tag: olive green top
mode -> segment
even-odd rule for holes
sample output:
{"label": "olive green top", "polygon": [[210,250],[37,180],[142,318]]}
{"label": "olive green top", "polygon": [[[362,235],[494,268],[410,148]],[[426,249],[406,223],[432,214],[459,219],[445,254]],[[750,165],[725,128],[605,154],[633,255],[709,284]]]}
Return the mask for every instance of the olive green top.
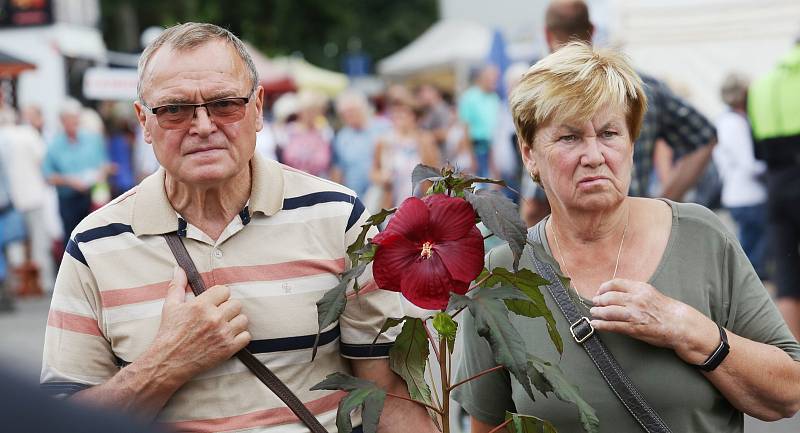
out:
{"label": "olive green top", "polygon": [[[700,205],[668,202],[672,209],[672,228],[665,252],[649,283],[666,295],[690,305],[737,335],[781,348],[794,359],[800,361],[800,349],[735,238],[711,211]],[[743,417],[696,368],[685,363],[670,350],[656,347],[623,335],[601,332],[600,337],[644,396],[674,432],[743,432]],[[581,346],[572,339],[566,321],[545,287],[542,291],[564,341],[564,357],[560,356],[548,338],[543,318],[532,319],[511,314],[512,323],[520,332],[530,353],[560,366],[570,382],[578,387],[581,395],[597,412],[600,422],[600,431],[606,433],[641,433],[641,429],[612,392]],[[557,399],[553,394],[531,401],[518,382],[503,370],[488,374],[457,388],[454,396],[473,417],[490,424],[500,424],[506,410],[540,417],[551,421],[561,433],[582,431],[576,407]],[[459,359],[458,381],[495,365],[488,344],[476,334],[471,316],[465,313],[462,331],[463,352],[454,359]],[[487,256],[487,267],[511,267],[512,257],[508,245],[493,249]],[[544,244],[536,244],[534,251],[538,258],[552,265],[561,273],[547,243],[543,221],[530,229],[539,231]],[[527,252],[520,266],[534,270]],[[590,315],[583,305],[578,310]]]}

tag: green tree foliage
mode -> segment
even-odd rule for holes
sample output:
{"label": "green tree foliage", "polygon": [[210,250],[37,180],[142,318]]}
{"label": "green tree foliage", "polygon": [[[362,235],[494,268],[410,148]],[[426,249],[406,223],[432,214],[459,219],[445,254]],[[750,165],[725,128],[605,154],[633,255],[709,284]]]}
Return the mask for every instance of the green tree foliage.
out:
{"label": "green tree foliage", "polygon": [[[436,0],[405,0],[401,2],[385,0],[253,0],[230,1],[212,0],[101,0],[101,25],[107,45],[111,50],[138,52],[138,35],[149,26],[169,26],[179,22],[197,21],[210,22],[227,28],[269,55],[286,55],[299,52],[310,62],[329,69],[339,70],[342,57],[348,50],[348,44],[357,38],[362,48],[375,62],[408,44],[438,19],[438,9]],[[325,45],[330,45],[326,54]]]}

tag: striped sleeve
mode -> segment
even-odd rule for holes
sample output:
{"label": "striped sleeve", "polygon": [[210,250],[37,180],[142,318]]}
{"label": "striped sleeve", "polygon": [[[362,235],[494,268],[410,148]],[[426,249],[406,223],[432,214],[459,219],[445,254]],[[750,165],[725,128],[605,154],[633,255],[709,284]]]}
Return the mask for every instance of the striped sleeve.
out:
{"label": "striped sleeve", "polygon": [[105,337],[101,318],[99,294],[95,280],[91,271],[86,265],[79,245],[71,239],[58,273],[47,321],[41,377],[41,388],[48,393],[61,396],[68,396],[88,387],[102,383],[112,377],[118,370],[110,343]]}
{"label": "striped sleeve", "polygon": [[[378,289],[373,279],[371,262],[359,279],[360,290],[357,295],[350,290],[348,296],[348,301],[344,312],[340,318],[341,336],[340,352],[343,357],[354,359],[382,358],[388,357],[391,346],[400,328],[393,328],[380,336],[375,344],[372,344],[386,319],[390,317],[403,317],[404,313],[399,293]],[[348,221],[345,237],[345,248],[355,241],[369,217],[368,213],[359,199],[355,198],[352,212]],[[377,233],[377,229],[372,227],[366,239],[374,237]],[[347,266],[351,265],[348,259]]]}

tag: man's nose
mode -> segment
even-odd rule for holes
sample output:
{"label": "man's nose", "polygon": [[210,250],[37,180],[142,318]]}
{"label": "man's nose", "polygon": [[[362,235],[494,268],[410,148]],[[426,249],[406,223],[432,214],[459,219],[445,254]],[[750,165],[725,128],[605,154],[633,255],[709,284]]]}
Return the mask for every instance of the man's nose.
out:
{"label": "man's nose", "polygon": [[211,117],[206,107],[197,107],[195,110],[190,130],[192,132],[202,136],[207,136],[217,128]]}

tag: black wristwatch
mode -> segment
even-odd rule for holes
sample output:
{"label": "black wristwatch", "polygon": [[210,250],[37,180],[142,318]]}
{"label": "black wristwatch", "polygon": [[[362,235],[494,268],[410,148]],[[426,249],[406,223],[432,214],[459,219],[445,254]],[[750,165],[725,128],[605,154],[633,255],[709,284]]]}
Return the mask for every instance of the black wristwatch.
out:
{"label": "black wristwatch", "polygon": [[726,333],[723,327],[718,325],[721,340],[720,344],[714,352],[708,357],[704,363],[696,366],[698,368],[704,371],[709,372],[717,368],[729,353],[730,349]]}

